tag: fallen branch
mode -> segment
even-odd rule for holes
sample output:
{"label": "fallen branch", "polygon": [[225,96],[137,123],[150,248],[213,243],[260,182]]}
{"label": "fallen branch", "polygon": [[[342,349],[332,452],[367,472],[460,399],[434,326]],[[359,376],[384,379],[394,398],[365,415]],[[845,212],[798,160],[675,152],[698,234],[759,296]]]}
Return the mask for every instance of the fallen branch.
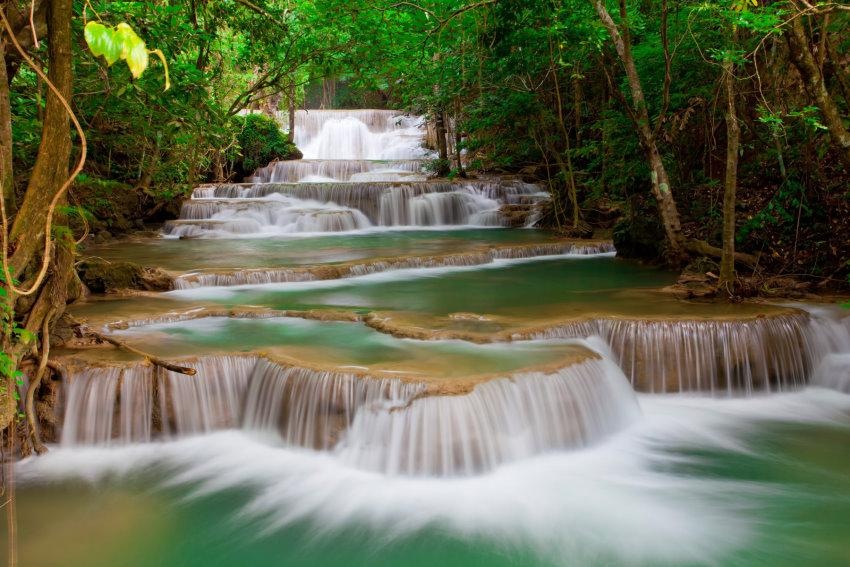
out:
{"label": "fallen branch", "polygon": [[[686,241],[686,249],[691,252],[702,255],[717,258],[722,258],[722,249],[711,245],[701,240],[691,239]],[[734,253],[735,262],[742,264],[754,269],[758,262],[758,257],[753,255],[740,252]]]}
{"label": "fallen branch", "polygon": [[176,365],[163,360],[150,354],[135,348],[123,342],[116,339],[100,333],[86,329],[81,329],[83,335],[94,339],[98,342],[106,342],[116,347],[141,356],[152,364],[174,372],[192,376],[196,375],[196,370],[192,368]]}

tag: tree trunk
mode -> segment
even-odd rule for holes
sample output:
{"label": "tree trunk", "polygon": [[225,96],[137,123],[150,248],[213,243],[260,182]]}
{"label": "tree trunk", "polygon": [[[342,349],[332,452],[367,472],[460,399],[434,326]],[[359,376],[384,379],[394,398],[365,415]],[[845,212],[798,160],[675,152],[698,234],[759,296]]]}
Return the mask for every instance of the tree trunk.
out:
{"label": "tree trunk", "polygon": [[0,51],[3,55],[3,60],[0,66],[0,183],[2,183],[2,195],[5,201],[7,215],[13,215],[16,204],[14,188],[11,118],[10,97],[10,87],[6,70],[6,52],[8,48],[5,41],[0,40]]}
{"label": "tree trunk", "polygon": [[[68,175],[71,150],[71,139],[68,115],[61,101],[48,89],[41,141],[35,165],[22,204],[11,230],[10,240],[14,251],[11,257],[11,264],[15,273],[23,280],[31,261],[40,253],[44,246],[43,232],[50,203]],[[63,97],[70,101],[72,95],[71,0],[51,0],[48,10],[49,77]]]}
{"label": "tree trunk", "polygon": [[295,95],[295,83],[294,80],[290,83],[287,95],[288,103],[288,122],[289,130],[287,135],[289,143],[294,143],[295,129],[296,104]]}
{"label": "tree trunk", "polygon": [[467,176],[462,162],[461,145],[462,140],[461,131],[459,127],[459,119],[457,115],[455,115],[454,126],[454,148],[456,161],[457,161],[459,176],[463,178]]}
{"label": "tree trunk", "polygon": [[798,13],[791,20],[789,31],[786,35],[789,47],[790,59],[800,73],[809,94],[821,111],[826,126],[834,143],[840,150],[839,154],[846,166],[850,167],[850,133],[844,125],[837,105],[827,89],[820,69],[812,53],[802,18]]}
{"label": "tree trunk", "polygon": [[640,140],[645,152],[650,170],[652,193],[656,199],[663,226],[668,240],[670,262],[674,264],[681,264],[686,257],[685,241],[676,204],[670,189],[670,182],[653,132],[641,83],[631,51],[630,39],[628,37],[628,27],[624,23],[625,39],[608,12],[603,0],[591,0],[594,7],[603,25],[607,30],[625,70],[630,87],[632,102],[629,114],[638,132]]}
{"label": "tree trunk", "polygon": [[738,159],[740,131],[735,105],[734,64],[728,56],[723,65],[723,69],[726,97],[726,116],[725,116],[727,135],[726,164],[723,210],[723,232],[722,253],[720,265],[720,278],[719,285],[730,291],[734,289],[735,275],[735,229],[736,217],[735,213]]}
{"label": "tree trunk", "polygon": [[447,139],[446,140],[447,132],[445,121],[445,116],[443,110],[437,110],[435,114],[435,125],[439,158],[440,164],[437,173],[442,176],[449,174],[448,148]]}

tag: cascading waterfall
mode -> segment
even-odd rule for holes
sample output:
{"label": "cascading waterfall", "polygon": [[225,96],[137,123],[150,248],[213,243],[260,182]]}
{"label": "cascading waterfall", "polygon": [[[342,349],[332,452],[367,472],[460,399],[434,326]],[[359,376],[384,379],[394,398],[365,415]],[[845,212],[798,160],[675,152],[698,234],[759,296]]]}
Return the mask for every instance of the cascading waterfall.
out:
{"label": "cascading waterfall", "polygon": [[352,181],[356,182],[375,181],[399,181],[406,180],[411,181],[424,180],[423,172],[424,160],[395,160],[391,161],[363,160],[303,160],[277,161],[258,169],[248,181],[255,183],[282,183]]}
{"label": "cascading waterfall", "polygon": [[296,113],[295,141],[306,159],[272,163],[257,170],[246,184],[221,184],[198,187],[183,207],[179,220],[167,223],[163,231],[166,236],[185,238],[205,238],[361,231],[375,227],[449,227],[464,226],[499,227],[509,225],[501,209],[506,205],[516,205],[531,215],[548,195],[537,186],[517,181],[483,181],[427,182],[422,168],[430,153],[424,147],[424,122],[421,117],[403,115],[393,110],[307,110]]}
{"label": "cascading waterfall", "polygon": [[421,117],[404,115],[392,110],[364,110],[301,110],[296,113],[295,130],[295,142],[307,159],[360,160],[406,160],[426,157],[428,153],[423,146],[424,132],[424,121]]}
{"label": "cascading waterfall", "polygon": [[828,310],[811,311],[741,320],[635,320],[602,318],[563,325],[530,334],[531,338],[566,338],[600,336],[635,388],[640,391],[655,393],[680,392],[709,392],[716,395],[735,395],[796,389],[807,383],[815,375],[819,365],[840,359],[850,352],[850,319]]}
{"label": "cascading waterfall", "polygon": [[592,358],[550,372],[525,372],[480,383],[467,392],[444,394],[422,383],[287,366],[256,356],[215,356],[185,364],[197,369],[197,376],[186,376],[139,363],[123,367],[88,368],[70,377],[61,440],[62,445],[108,445],[144,442],[160,437],[171,438],[234,427],[278,436],[284,445],[331,451],[355,466],[392,474],[464,475],[487,471],[499,464],[550,450],[584,446],[616,431],[639,415],[635,398],[620,370],[608,361]]}
{"label": "cascading waterfall", "polygon": [[532,202],[545,197],[535,185],[513,180],[492,181],[440,182],[392,182],[370,183],[350,182],[289,184],[271,183],[248,185],[228,184],[198,187],[181,209],[180,220],[168,222],[162,232],[171,237],[232,237],[236,235],[343,232],[379,227],[441,227],[464,226],[497,227],[506,226],[501,210],[502,205]]}

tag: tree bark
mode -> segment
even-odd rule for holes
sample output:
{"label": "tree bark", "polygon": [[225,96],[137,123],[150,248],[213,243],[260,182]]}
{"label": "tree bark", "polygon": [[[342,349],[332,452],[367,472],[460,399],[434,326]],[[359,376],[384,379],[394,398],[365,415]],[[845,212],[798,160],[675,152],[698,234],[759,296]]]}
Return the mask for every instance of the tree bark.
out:
{"label": "tree bark", "polygon": [[652,129],[640,78],[632,55],[630,40],[628,36],[628,26],[624,24],[624,34],[620,30],[609,14],[603,0],[591,0],[596,12],[611,38],[624,69],[629,83],[632,101],[629,114],[636,128],[649,165],[651,182],[651,190],[657,202],[661,219],[668,241],[670,261],[674,264],[681,264],[686,257],[685,241],[676,204],[671,192],[669,178],[660,153],[655,135]]}
{"label": "tree bark", "polygon": [[15,212],[16,203],[14,187],[11,119],[10,96],[10,87],[6,69],[6,53],[8,49],[5,40],[0,40],[0,51],[3,55],[3,60],[0,66],[0,183],[2,183],[2,195],[5,201],[7,215],[11,215]]}
{"label": "tree bark", "polygon": [[845,127],[838,107],[827,88],[821,71],[811,50],[802,17],[798,14],[791,18],[789,31],[786,35],[789,47],[790,59],[800,73],[808,93],[821,111],[825,124],[834,143],[839,148],[839,154],[846,166],[850,167],[850,132]]}
{"label": "tree bark", "polygon": [[726,122],[727,138],[726,161],[723,212],[723,238],[719,285],[731,291],[734,287],[735,277],[735,251],[736,217],[735,213],[740,129],[735,106],[734,63],[728,56],[723,65],[723,69],[726,97]]}
{"label": "tree bark", "polygon": [[290,83],[287,95],[288,103],[288,124],[289,128],[287,136],[289,142],[294,144],[295,128],[296,107],[295,92],[295,82],[294,80]]}
{"label": "tree bark", "polygon": [[445,123],[445,114],[441,109],[436,111],[435,116],[435,125],[438,151],[440,163],[437,173],[442,176],[449,174],[448,157],[447,131]]}
{"label": "tree bark", "polygon": [[[10,240],[13,248],[11,263],[15,273],[22,280],[31,261],[39,254],[44,245],[42,233],[50,203],[68,175],[71,152],[71,142],[69,118],[64,106],[52,91],[48,90],[41,140],[36,161],[22,204],[11,230]],[[48,45],[49,69],[48,76],[65,99],[70,101],[72,95],[71,0],[51,0],[48,10]]]}

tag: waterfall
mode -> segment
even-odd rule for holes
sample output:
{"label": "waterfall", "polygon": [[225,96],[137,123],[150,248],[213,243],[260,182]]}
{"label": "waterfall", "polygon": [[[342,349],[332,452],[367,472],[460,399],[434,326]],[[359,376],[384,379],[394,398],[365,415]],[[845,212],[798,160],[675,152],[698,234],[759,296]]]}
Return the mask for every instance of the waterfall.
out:
{"label": "waterfall", "polygon": [[424,122],[421,117],[404,115],[392,110],[303,110],[296,113],[295,141],[306,159],[274,162],[258,169],[246,184],[218,184],[198,187],[183,206],[179,220],[168,222],[163,230],[164,235],[179,238],[229,238],[360,231],[377,227],[501,227],[511,225],[502,208],[510,205],[532,214],[549,196],[537,186],[519,181],[426,181],[423,169],[429,153],[424,147]]}
{"label": "waterfall", "polygon": [[67,446],[125,444],[185,436],[219,429],[238,428],[278,436],[282,444],[334,452],[354,466],[394,474],[464,475],[488,471],[498,464],[555,449],[582,447],[618,430],[639,415],[634,396],[621,372],[610,362],[591,358],[551,372],[528,372],[492,379],[459,392],[432,384],[289,366],[254,356],[213,356],[184,364],[197,369],[197,376],[186,376],[139,363],[122,367],[93,367],[72,374],[68,381],[61,443]]}
{"label": "waterfall", "polygon": [[296,113],[295,130],[295,142],[307,159],[360,160],[405,160],[425,157],[427,153],[423,146],[424,136],[424,121],[421,117],[404,115],[392,110],[367,110],[301,110]]}
{"label": "waterfall", "polygon": [[168,222],[162,231],[166,236],[187,238],[206,237],[232,237],[236,235],[273,235],[356,231],[377,227],[452,227],[465,226],[496,227],[505,226],[506,222],[501,212],[502,205],[522,203],[543,198],[537,186],[514,180],[451,182],[362,182],[223,184],[196,188],[191,199],[183,204],[179,220]]}
{"label": "waterfall", "polygon": [[425,397],[413,400],[406,406],[391,407],[374,405],[359,412],[337,450],[343,460],[360,467],[392,474],[425,474],[439,476],[476,473],[493,469],[500,463],[518,460],[558,448],[582,447],[629,424],[639,413],[630,389],[616,365],[600,360],[590,360],[552,373],[524,373],[483,383],[466,395]]}
{"label": "waterfall", "polygon": [[738,320],[653,320],[601,319],[582,321],[531,333],[526,338],[563,338],[600,336],[635,388],[640,391],[655,393],[680,392],[709,392],[716,395],[734,395],[797,389],[807,383],[821,363],[850,353],[850,319],[822,310],[813,310],[809,313],[803,312]]}
{"label": "waterfall", "polygon": [[423,168],[424,160],[373,161],[367,160],[303,160],[278,161],[258,169],[248,181],[254,183],[284,183],[350,181],[358,182],[387,180],[392,181],[411,181],[424,180]]}
{"label": "waterfall", "polygon": [[531,258],[557,255],[584,256],[614,253],[613,244],[606,242],[591,243],[553,242],[544,244],[495,247],[487,250],[436,256],[406,257],[372,260],[329,266],[234,270],[229,272],[191,273],[178,276],[174,279],[174,289],[189,289],[198,287],[219,286],[256,285],[275,283],[300,282],[349,278],[396,270],[486,265],[498,260]]}

